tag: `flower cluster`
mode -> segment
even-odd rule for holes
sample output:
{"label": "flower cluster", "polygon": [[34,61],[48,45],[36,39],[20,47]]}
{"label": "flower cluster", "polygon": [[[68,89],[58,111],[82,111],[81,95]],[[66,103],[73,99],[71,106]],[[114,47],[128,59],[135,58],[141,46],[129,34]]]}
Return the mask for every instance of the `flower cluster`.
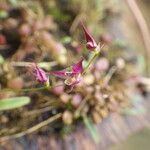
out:
{"label": "flower cluster", "polygon": [[[36,65],[34,68],[33,72],[36,79],[39,83],[49,85],[46,83],[49,83],[49,75],[53,75],[59,78],[64,79],[65,86],[66,85],[71,87],[71,89],[76,85],[81,82],[83,73],[87,67],[83,68],[83,64],[84,58],[81,58],[78,62],[67,68],[63,70],[57,71],[46,72],[42,69]],[[84,32],[85,37],[86,41],[86,46],[88,50],[93,51],[97,50],[98,45],[97,44],[93,37],[90,34],[83,24],[82,22],[81,25],[81,26]],[[89,66],[91,64],[88,64],[88,68]],[[91,63],[91,61],[88,62]]]}

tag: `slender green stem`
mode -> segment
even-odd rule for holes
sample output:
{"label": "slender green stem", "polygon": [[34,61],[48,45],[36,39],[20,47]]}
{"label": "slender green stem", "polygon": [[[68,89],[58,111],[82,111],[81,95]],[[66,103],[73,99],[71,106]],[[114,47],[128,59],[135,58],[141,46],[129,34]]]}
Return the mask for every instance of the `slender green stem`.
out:
{"label": "slender green stem", "polygon": [[6,92],[10,91],[19,92],[26,92],[30,91],[43,90],[47,88],[48,87],[43,86],[45,87],[32,88],[18,89],[11,89],[9,88],[1,89],[0,92]]}
{"label": "slender green stem", "polygon": [[23,92],[34,91],[47,89],[49,87],[44,86],[42,87],[34,88],[30,88],[22,89]]}
{"label": "slender green stem", "polygon": [[92,63],[100,53],[100,50],[104,47],[104,43],[100,48],[100,46],[99,44],[95,50],[94,49],[94,54],[90,60],[89,61],[87,65],[82,73],[82,75],[85,75],[89,68]]}
{"label": "slender green stem", "polygon": [[60,85],[50,86],[46,87],[48,86],[46,86],[34,88],[30,88],[20,89],[10,89],[8,88],[0,90],[0,94],[2,92],[14,91],[15,92],[26,92],[33,91],[44,90],[54,88],[59,86],[63,86],[63,84]]}
{"label": "slender green stem", "polygon": [[100,141],[100,135],[98,133],[97,129],[93,124],[92,120],[89,118],[88,117],[87,115],[86,117],[85,113],[83,116],[82,114],[83,122],[90,133],[93,139],[96,143],[99,143]]}
{"label": "slender green stem", "polygon": [[89,61],[82,74],[85,75],[93,61],[95,60],[99,53],[94,53],[93,57],[89,60]]}

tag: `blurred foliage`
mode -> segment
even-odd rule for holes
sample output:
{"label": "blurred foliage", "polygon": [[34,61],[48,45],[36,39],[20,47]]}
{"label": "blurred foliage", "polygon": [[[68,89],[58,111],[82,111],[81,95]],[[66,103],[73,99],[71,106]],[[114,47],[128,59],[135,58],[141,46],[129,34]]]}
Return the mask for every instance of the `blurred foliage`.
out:
{"label": "blurred foliage", "polygon": [[0,111],[8,110],[17,108],[21,107],[30,103],[30,99],[31,98],[27,97],[23,96],[25,97],[14,97],[10,98],[0,99]]}
{"label": "blurred foliage", "polygon": [[99,143],[100,141],[100,132],[99,134],[97,127],[96,129],[96,125],[95,127],[91,119],[86,116],[83,116],[83,121],[85,125],[92,137],[96,143]]}

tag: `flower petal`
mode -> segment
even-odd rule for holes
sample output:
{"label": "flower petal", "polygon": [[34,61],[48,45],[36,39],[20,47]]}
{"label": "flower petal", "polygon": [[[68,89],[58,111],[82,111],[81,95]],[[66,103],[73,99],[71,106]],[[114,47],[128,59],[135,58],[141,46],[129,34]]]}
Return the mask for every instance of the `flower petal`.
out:
{"label": "flower petal", "polygon": [[82,22],[81,25],[83,29],[85,35],[86,41],[87,42],[86,47],[91,50],[96,48],[97,46],[97,45],[94,39],[87,30],[83,24]]}
{"label": "flower petal", "polygon": [[36,65],[33,71],[35,77],[38,82],[43,83],[44,83],[48,81],[48,78],[44,70],[40,68]]}
{"label": "flower petal", "polygon": [[64,83],[69,86],[73,86],[81,82],[82,79],[81,74],[80,74],[76,75],[77,76],[67,78]]}
{"label": "flower petal", "polygon": [[80,73],[83,71],[83,67],[82,63],[84,59],[83,57],[81,60],[72,66],[72,72],[79,74]]}
{"label": "flower petal", "polygon": [[66,79],[66,70],[61,70],[63,71],[56,71],[48,72],[48,74],[54,75],[60,78]]}
{"label": "flower petal", "polygon": [[65,70],[60,71],[56,71],[48,72],[48,74],[54,75],[60,78],[65,79],[69,77],[73,76],[77,74],[76,72],[70,72],[65,69]]}
{"label": "flower petal", "polygon": [[71,78],[67,78],[64,83],[68,86],[70,90],[68,91],[71,92],[76,85],[80,83],[82,79],[81,74],[79,74],[75,77]]}

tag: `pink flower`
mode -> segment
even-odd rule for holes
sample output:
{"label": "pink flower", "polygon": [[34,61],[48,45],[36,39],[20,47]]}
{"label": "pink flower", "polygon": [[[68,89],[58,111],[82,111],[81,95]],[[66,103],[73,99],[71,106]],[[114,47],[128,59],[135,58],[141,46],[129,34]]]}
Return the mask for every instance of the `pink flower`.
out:
{"label": "pink flower", "polygon": [[87,49],[92,50],[94,50],[97,46],[96,41],[94,39],[87,30],[83,24],[82,22],[81,25],[83,29],[85,35],[86,41],[87,42],[86,45]]}
{"label": "pink flower", "polygon": [[57,76],[57,77],[65,79],[65,82],[64,83],[69,86],[73,87],[81,81],[81,74],[83,71],[83,67],[82,63],[84,59],[82,58],[80,61],[70,67],[65,69],[61,71],[55,71],[47,73],[50,74]]}
{"label": "pink flower", "polygon": [[48,75],[47,77],[46,72],[35,64],[35,66],[33,68],[33,73],[36,79],[39,83],[44,84],[48,82],[49,80]]}

